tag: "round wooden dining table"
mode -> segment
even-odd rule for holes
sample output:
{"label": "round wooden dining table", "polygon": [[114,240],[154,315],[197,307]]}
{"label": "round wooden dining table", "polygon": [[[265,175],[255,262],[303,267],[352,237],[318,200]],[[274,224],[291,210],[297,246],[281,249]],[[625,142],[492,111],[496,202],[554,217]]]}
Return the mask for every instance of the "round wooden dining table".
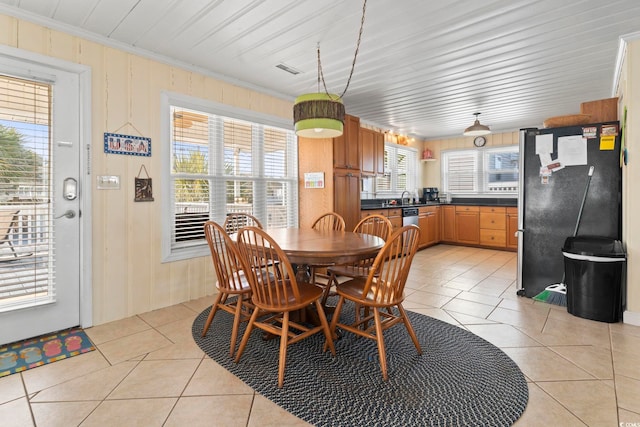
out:
{"label": "round wooden dining table", "polygon": [[[382,238],[376,236],[348,231],[326,230],[321,231],[309,228],[269,228],[264,230],[272,237],[285,253],[291,263],[297,265],[296,276],[298,280],[309,281],[308,267],[323,267],[353,263],[373,256],[384,246],[385,242]],[[235,241],[238,233],[234,233],[229,236]]]}
{"label": "round wooden dining table", "polygon": [[292,263],[319,266],[337,265],[351,263],[370,257],[381,249],[384,245],[384,240],[376,236],[348,231],[342,231],[328,230],[322,231],[304,228],[272,228],[265,230],[278,244]]}
{"label": "round wooden dining table", "polygon": [[[334,265],[353,263],[373,256],[384,246],[385,242],[382,238],[373,235],[363,234],[347,231],[325,230],[321,231],[309,228],[270,228],[265,230],[276,242],[287,256],[290,262],[297,265],[296,280],[306,282],[315,282],[314,278],[310,277],[309,267],[324,267]],[[319,324],[319,321],[310,306],[298,313],[300,318],[308,320],[312,323]],[[230,235],[233,241],[237,239],[237,234]],[[325,310],[332,309],[325,306]],[[268,333],[263,338],[267,339]]]}

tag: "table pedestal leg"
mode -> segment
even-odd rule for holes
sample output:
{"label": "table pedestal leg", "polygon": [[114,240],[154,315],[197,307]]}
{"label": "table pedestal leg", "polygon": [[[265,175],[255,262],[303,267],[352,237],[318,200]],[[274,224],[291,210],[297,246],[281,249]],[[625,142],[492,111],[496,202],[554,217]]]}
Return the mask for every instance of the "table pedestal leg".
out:
{"label": "table pedestal leg", "polygon": [[306,264],[297,264],[296,275],[296,280],[297,282],[301,282],[310,283],[311,279],[308,268],[310,267]]}

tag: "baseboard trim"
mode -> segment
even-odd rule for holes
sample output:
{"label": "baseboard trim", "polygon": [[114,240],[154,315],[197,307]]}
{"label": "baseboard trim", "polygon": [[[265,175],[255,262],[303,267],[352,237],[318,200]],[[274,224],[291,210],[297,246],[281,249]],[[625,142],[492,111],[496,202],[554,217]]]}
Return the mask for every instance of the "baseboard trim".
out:
{"label": "baseboard trim", "polygon": [[633,312],[627,310],[623,312],[623,323],[638,326],[640,326],[640,312]]}

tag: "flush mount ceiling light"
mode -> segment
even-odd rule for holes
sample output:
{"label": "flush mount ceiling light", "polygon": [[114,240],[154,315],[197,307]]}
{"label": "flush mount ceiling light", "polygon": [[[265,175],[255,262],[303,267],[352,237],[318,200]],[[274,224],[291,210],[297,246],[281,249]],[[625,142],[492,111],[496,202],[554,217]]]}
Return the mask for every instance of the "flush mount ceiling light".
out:
{"label": "flush mount ceiling light", "polygon": [[[333,138],[342,135],[345,111],[342,99],[348,89],[354,70],[362,35],[367,0],[364,0],[361,22],[357,43],[349,77],[345,88],[341,95],[330,94],[327,89],[323,74],[320,57],[320,48],[318,43],[317,50],[318,76],[318,92],[304,94],[296,98],[293,109],[295,129],[296,134],[300,137],[313,138]],[[324,92],[319,91],[321,81],[324,88]]]}
{"label": "flush mount ceiling light", "polygon": [[487,126],[480,124],[478,117],[481,113],[478,112],[473,114],[477,117],[473,125],[465,129],[463,133],[464,136],[477,136],[486,135],[491,133],[490,128]]}

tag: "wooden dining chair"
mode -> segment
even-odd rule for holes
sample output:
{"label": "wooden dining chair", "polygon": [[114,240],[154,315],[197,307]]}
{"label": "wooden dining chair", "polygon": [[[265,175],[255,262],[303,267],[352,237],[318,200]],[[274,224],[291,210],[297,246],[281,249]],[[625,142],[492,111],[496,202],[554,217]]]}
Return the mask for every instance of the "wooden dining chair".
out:
{"label": "wooden dining chair", "polygon": [[259,228],[263,228],[263,227],[259,220],[253,216],[247,213],[228,213],[225,219],[224,226],[225,231],[229,234],[236,233],[240,228],[248,226],[255,226]]}
{"label": "wooden dining chair", "polygon": [[[387,367],[383,331],[401,322],[404,324],[419,354],[422,354],[422,350],[402,303],[404,299],[404,289],[411,264],[418,247],[420,229],[415,225],[407,225],[395,231],[377,255],[366,278],[359,278],[339,284],[336,288],[339,299],[331,323],[331,330],[333,334],[339,328],[376,341],[382,374],[384,380],[388,379]],[[345,324],[340,322],[340,313],[346,300],[353,301],[355,308],[354,324]],[[373,326],[368,325],[373,319]]]}
{"label": "wooden dining chair", "polygon": [[[336,285],[344,278],[350,279],[355,278],[367,278],[369,270],[375,259],[375,254],[374,256],[364,259],[352,264],[331,266],[327,268],[328,278],[321,304],[325,305],[330,292],[331,288]],[[377,214],[371,214],[360,220],[354,229],[354,233],[373,235],[381,238],[386,242],[390,237],[393,230],[393,226],[389,219],[385,216]]]}
{"label": "wooden dining chair", "polygon": [[[333,212],[329,212],[322,215],[315,220],[312,225],[313,229],[321,231],[328,230],[334,230],[341,231],[345,230],[345,222],[343,217],[337,213]],[[311,278],[311,282],[314,284],[320,284],[322,287],[329,283],[329,277],[325,270],[326,265],[322,266],[315,266],[311,265],[309,269],[309,274]],[[321,282],[316,280],[321,277]]]}
{"label": "wooden dining chair", "polygon": [[[324,349],[328,346],[335,356],[335,350],[328,323],[320,302],[322,290],[310,283],[298,282],[287,256],[273,239],[265,231],[255,227],[247,227],[240,230],[237,243],[242,257],[252,293],[251,299],[255,307],[241,341],[235,360],[239,361],[244,351],[253,328],[256,327],[266,332],[280,337],[278,377],[278,387],[283,388],[287,347],[316,333],[323,332],[326,338]],[[291,313],[305,311],[312,303],[315,307],[320,325],[313,326],[306,322],[291,320]],[[263,266],[268,264],[273,271],[268,275],[263,274]]]}
{"label": "wooden dining chair", "polygon": [[11,240],[11,232],[17,227],[18,217],[19,210],[15,211],[4,211],[0,212],[0,244],[7,243],[12,252],[14,258],[18,258],[18,255]]}
{"label": "wooden dining chair", "polygon": [[219,308],[234,315],[234,319],[230,341],[230,357],[234,355],[240,322],[249,320],[253,306],[250,301],[251,289],[244,271],[239,251],[236,245],[230,238],[222,226],[211,220],[204,223],[205,236],[209,246],[217,278],[217,287],[219,292],[212,306],[208,317],[202,331],[202,337],[206,334]]}
{"label": "wooden dining chair", "polygon": [[340,231],[345,229],[345,222],[342,216],[334,212],[329,212],[322,215],[316,219],[312,225],[312,228],[318,230],[336,230]]}

